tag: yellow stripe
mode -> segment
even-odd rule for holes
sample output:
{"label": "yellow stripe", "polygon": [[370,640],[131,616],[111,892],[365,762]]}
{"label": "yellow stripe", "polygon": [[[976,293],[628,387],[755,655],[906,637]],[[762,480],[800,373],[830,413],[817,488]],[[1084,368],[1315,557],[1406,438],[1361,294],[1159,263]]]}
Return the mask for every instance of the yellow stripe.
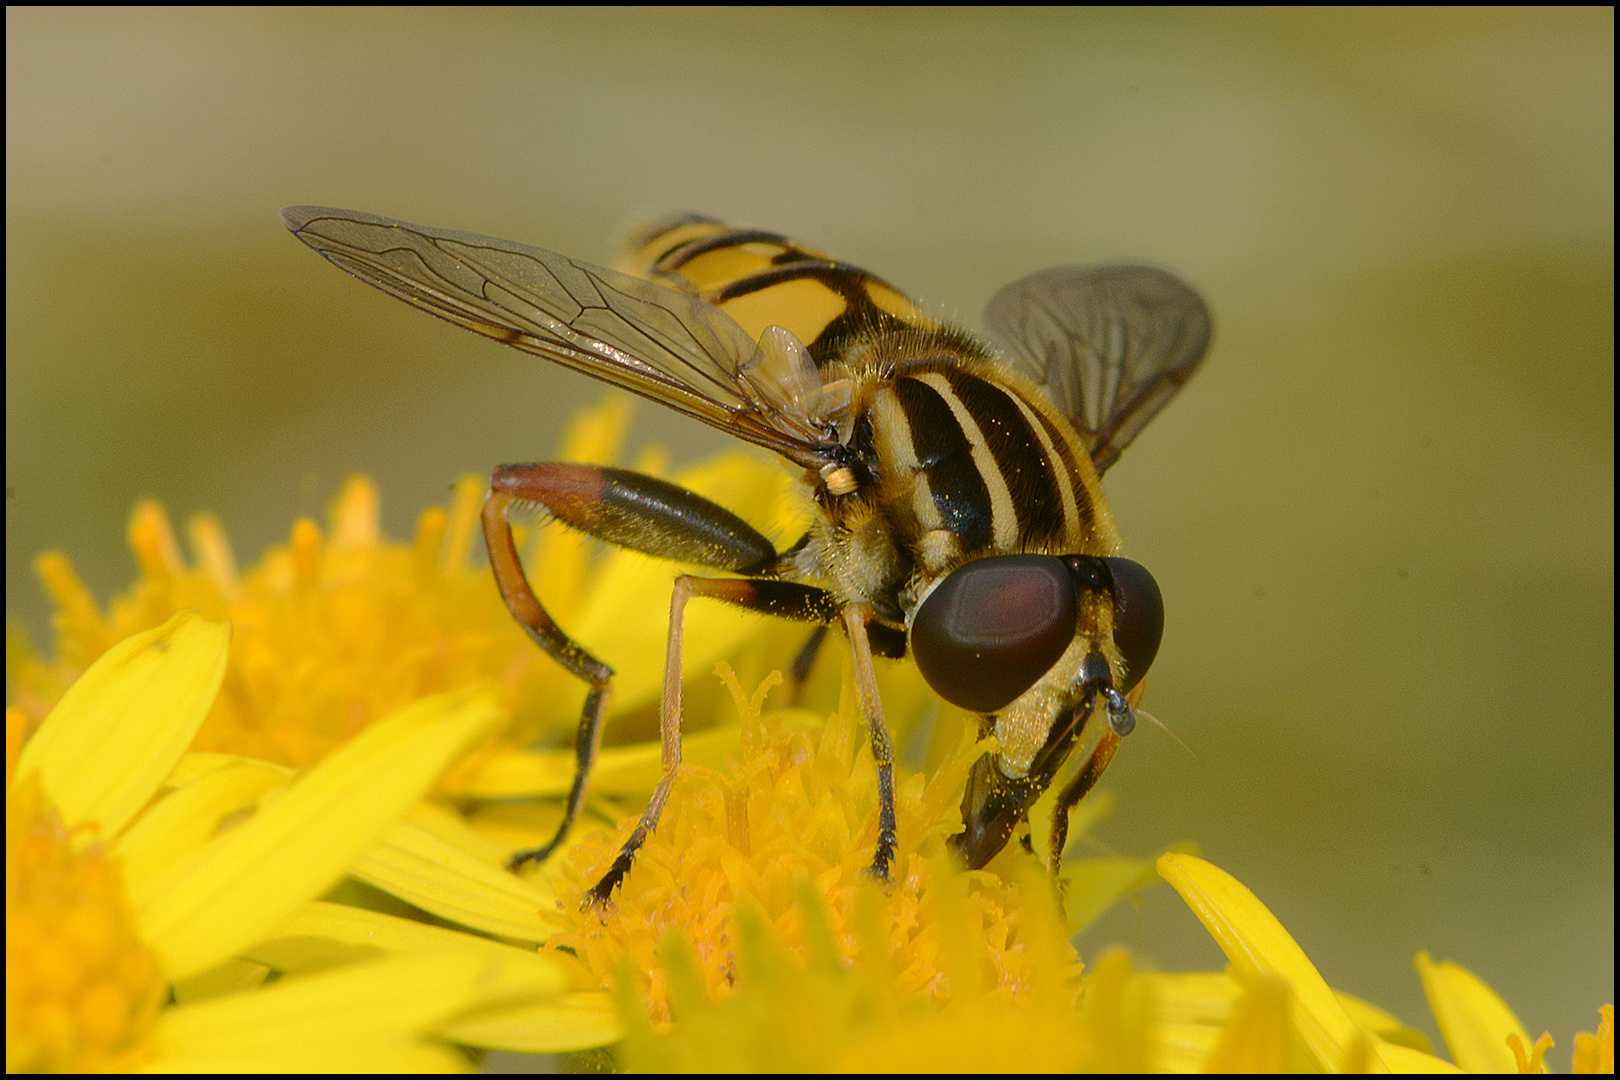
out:
{"label": "yellow stripe", "polygon": [[921,462],[916,455],[908,420],[891,386],[883,385],[872,396],[870,408],[871,426],[877,444],[875,448],[880,462],[887,464],[894,476],[907,478],[911,486],[911,510],[917,521],[919,534],[943,528],[944,521],[936,503]]}
{"label": "yellow stripe", "polygon": [[814,343],[831,322],[846,313],[848,306],[844,299],[816,279],[802,278],[782,282],[760,290],[743,294],[715,305],[734,319],[751,336],[757,339],[766,327],[773,325],[783,326],[806,344]]}
{"label": "yellow stripe", "polygon": [[[744,239],[758,231],[690,217],[671,218],[632,237],[631,246],[618,263],[620,270],[656,281],[720,307],[755,338],[769,325],[785,326],[808,345],[814,343],[833,322],[849,313],[852,305],[840,292],[813,277],[796,278],[757,289],[746,289],[750,279],[807,260],[835,261],[823,252],[781,237]],[[939,324],[923,314],[909,297],[860,268],[844,264],[816,272],[829,275],[878,313],[887,314],[917,327],[934,328]],[[741,294],[720,302],[716,297],[741,285]]]}
{"label": "yellow stripe", "polygon": [[959,424],[969,444],[974,463],[984,482],[991,502],[993,543],[997,550],[1007,552],[1018,550],[1020,540],[1016,514],[1007,481],[989,450],[984,433],[944,376],[936,372],[925,372],[910,376],[931,387],[945,400]]}

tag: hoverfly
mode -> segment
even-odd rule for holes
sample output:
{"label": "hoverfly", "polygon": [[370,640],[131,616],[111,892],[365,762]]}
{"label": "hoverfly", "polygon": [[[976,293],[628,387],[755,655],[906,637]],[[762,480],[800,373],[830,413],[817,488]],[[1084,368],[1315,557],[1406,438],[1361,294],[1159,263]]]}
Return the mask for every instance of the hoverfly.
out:
{"label": "hoverfly", "polygon": [[[786,619],[843,627],[879,778],[878,838],[869,873],[887,882],[896,846],[892,747],[873,671],[873,656],[912,657],[938,696],[975,713],[1000,747],[974,764],[963,800],[964,831],[950,842],[971,868],[998,854],[1079,743],[1091,748],[1058,796],[1049,861],[1055,874],[1072,807],[1091,789],[1136,721],[1132,703],[1162,638],[1162,597],[1148,570],[1115,554],[1119,538],[1097,479],[1203,361],[1212,322],[1199,294],[1174,274],[1147,266],[1052,267],[1005,286],[984,314],[994,343],[935,320],[877,276],[776,235],[691,216],[665,221],[639,238],[621,272],[511,241],[332,208],[290,207],[281,216],[294,235],[342,269],[432,315],[639,394],[773,452],[800,468],[819,511],[805,535],[783,552],[731,511],[669,482],[620,469],[568,463],[511,464],[495,470],[481,520],[496,583],[510,611],[543,651],[589,685],[576,742],[576,773],[557,834],[543,847],[512,856],[511,867],[547,858],[566,837],[584,799],[613,672],[555,625],[526,578],[507,518],[513,507],[531,505],[598,540],[732,575],[675,577],[661,709],[663,774],[644,814],[588,900],[605,906],[657,822],[680,766],[682,612],[690,597],[705,597]],[[1108,721],[1094,737],[1086,731],[1099,706]]]}

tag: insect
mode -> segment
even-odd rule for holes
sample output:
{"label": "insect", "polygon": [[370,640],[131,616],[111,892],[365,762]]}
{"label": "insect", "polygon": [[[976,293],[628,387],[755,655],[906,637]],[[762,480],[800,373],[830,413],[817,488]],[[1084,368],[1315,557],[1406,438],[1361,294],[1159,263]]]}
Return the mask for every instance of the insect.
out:
{"label": "insect", "polygon": [[537,506],[564,523],[607,542],[728,576],[677,575],[673,586],[661,712],[663,774],[640,821],[586,901],[606,905],[656,823],[680,768],[682,614],[694,596],[844,631],[853,655],[857,694],[877,767],[880,812],[871,875],[887,882],[896,847],[892,745],[874,675],[873,657],[912,658],[939,697],[973,712],[999,745],[973,765],[962,805],[964,831],[950,842],[969,867],[981,867],[1003,848],[1078,745],[1089,749],[1057,797],[1048,862],[1055,874],[1071,809],[1095,783],[1136,721],[1132,702],[1163,636],[1161,592],[1145,567],[1116,555],[1119,539],[1098,478],[1203,361],[1212,322],[1201,296],[1173,273],[1145,266],[1052,267],[1003,287],[984,313],[990,341],[935,320],[879,277],[778,236],[688,215],[653,226],[633,248],[623,273],[516,242],[333,208],[290,207],[281,214],[293,234],[340,268],[408,303],[467,329],[642,395],[775,453],[802,470],[818,510],[805,536],[782,551],[733,512],[669,482],[621,469],[568,463],[509,464],[494,471],[481,522],[496,582],[509,610],[542,650],[589,685],[576,740],[576,773],[556,836],[545,846],[513,856],[512,867],[547,858],[565,838],[583,802],[614,671],[555,625],[524,574],[507,517],[515,507]]}

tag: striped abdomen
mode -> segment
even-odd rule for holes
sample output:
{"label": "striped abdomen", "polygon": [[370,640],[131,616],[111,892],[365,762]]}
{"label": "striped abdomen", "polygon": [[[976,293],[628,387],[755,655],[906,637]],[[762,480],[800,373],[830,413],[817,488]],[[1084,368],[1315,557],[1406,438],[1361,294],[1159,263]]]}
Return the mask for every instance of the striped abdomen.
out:
{"label": "striped abdomen", "polygon": [[765,230],[732,227],[708,218],[690,215],[659,222],[634,239],[618,268],[689,294],[723,310],[756,339],[767,326],[777,325],[794,332],[820,367],[843,356],[853,344],[906,329],[943,330],[939,323],[922,313],[910,299],[875,274]]}

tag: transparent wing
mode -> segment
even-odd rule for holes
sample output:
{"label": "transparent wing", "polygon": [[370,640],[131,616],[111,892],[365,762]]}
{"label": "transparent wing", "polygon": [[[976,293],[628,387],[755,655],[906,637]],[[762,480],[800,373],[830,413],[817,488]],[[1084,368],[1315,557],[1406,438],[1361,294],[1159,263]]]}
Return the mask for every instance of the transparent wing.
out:
{"label": "transparent wing", "polygon": [[985,309],[984,324],[1019,372],[1039,384],[1085,437],[1099,475],[1110,466],[1141,429],[1189,379],[1206,354],[1211,334],[1211,316],[1199,293],[1178,277],[1159,268],[1121,264],[1089,267],[1054,267],[1028,276],[1001,289]]}
{"label": "transparent wing", "polygon": [[284,224],[299,238],[338,267],[412,305],[475,332],[632,391],[811,467],[827,462],[827,418],[817,412],[818,377],[806,357],[801,365],[789,346],[761,350],[733,319],[712,306],[659,285],[534,246],[472,233],[435,229],[358,211],[302,206],[282,210]]}

